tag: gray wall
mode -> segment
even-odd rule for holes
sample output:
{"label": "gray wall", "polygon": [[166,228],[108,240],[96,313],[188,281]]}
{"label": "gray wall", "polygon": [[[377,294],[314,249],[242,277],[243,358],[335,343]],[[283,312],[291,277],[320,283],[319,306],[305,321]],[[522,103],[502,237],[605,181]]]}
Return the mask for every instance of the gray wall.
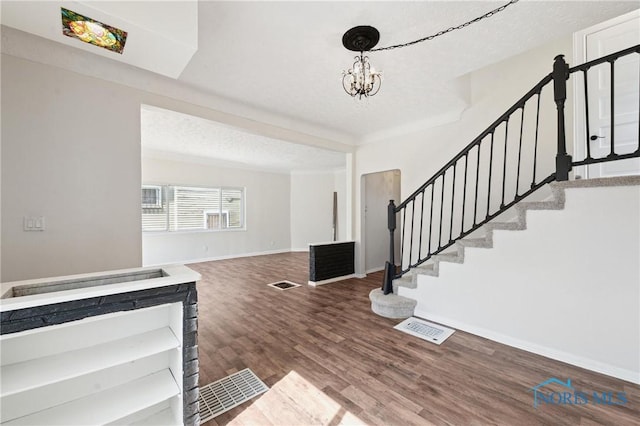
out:
{"label": "gray wall", "polygon": [[[139,266],[141,262],[140,217],[140,155],[139,102],[129,89],[118,85],[72,73],[56,68],[2,55],[2,251],[2,281],[8,281]],[[42,232],[23,232],[23,216],[45,216],[46,230]]]}

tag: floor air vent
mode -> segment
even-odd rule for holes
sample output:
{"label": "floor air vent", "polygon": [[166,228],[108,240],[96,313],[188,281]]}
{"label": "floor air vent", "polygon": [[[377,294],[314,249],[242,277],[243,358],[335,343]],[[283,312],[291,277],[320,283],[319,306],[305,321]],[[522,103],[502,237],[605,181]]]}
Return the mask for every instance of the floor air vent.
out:
{"label": "floor air vent", "polygon": [[200,420],[201,424],[247,401],[255,396],[266,392],[269,388],[248,368],[200,388],[199,402]]}
{"label": "floor air vent", "polygon": [[414,317],[411,317],[398,324],[394,328],[422,339],[439,345],[454,333],[455,330]]}
{"label": "floor air vent", "polygon": [[288,281],[284,280],[286,281],[281,281],[269,284],[267,285],[276,288],[280,290],[285,290],[302,286],[299,284]]}

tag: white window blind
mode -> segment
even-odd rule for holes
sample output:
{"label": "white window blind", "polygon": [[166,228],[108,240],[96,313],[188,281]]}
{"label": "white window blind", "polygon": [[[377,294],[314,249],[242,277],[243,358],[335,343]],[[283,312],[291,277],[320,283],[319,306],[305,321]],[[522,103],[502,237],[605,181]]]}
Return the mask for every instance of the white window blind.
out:
{"label": "white window blind", "polygon": [[171,185],[161,186],[143,185],[142,190],[142,231],[185,231],[208,230],[244,229],[244,188],[216,188],[175,186]]}

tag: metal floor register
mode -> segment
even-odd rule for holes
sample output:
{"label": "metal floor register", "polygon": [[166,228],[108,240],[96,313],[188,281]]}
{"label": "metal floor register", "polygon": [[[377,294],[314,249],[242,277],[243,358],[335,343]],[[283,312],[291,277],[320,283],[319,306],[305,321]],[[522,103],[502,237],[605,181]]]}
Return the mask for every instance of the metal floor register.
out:
{"label": "metal floor register", "polygon": [[201,424],[247,401],[257,395],[265,393],[269,388],[248,368],[200,388],[199,402],[200,418]]}
{"label": "metal floor register", "polygon": [[453,334],[455,330],[414,317],[410,317],[394,327],[396,329],[422,339],[439,345],[445,341],[449,337]]}

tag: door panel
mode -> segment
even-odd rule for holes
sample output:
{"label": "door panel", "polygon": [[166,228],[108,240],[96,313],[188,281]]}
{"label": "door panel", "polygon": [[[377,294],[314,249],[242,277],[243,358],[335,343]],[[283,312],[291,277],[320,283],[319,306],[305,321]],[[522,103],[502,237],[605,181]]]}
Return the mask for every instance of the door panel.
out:
{"label": "door panel", "polygon": [[[612,68],[608,62],[589,69],[587,82],[589,93],[589,135],[587,135],[583,117],[584,98],[576,98],[576,141],[575,158],[580,160],[586,157],[585,143],[589,143],[592,158],[604,158],[612,153],[611,141],[614,141],[613,152],[617,154],[631,153],[638,149],[638,133],[640,102],[640,55],[630,55],[616,61],[614,66],[613,81],[613,136],[612,131],[611,97]],[[640,43],[640,14],[635,12],[602,24],[581,32],[584,44],[584,61],[590,61]],[[628,159],[588,166],[586,177],[590,178],[640,174],[640,159]],[[582,94],[584,89],[577,86],[584,83],[576,81],[575,92]],[[589,137],[597,137],[592,142]],[[580,32],[575,38],[579,41]]]}

